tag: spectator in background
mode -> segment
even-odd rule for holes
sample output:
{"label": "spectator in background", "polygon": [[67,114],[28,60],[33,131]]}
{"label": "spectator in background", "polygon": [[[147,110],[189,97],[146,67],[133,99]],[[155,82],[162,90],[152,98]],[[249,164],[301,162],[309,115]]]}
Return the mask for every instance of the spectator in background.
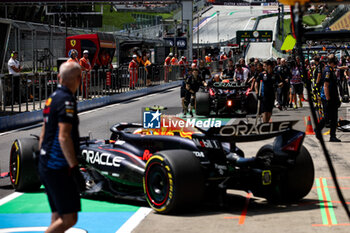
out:
{"label": "spectator in background", "polygon": [[83,96],[84,98],[88,98],[89,89],[90,83],[90,76],[91,76],[90,72],[92,68],[88,56],[89,56],[89,52],[88,50],[84,50],[83,52],[83,56],[80,60],[79,63],[83,72],[82,71],[83,81],[82,90]]}
{"label": "spectator in background", "polygon": [[134,54],[132,58],[132,60],[129,64],[129,68],[128,66],[130,78],[129,88],[134,90],[137,84],[138,78],[138,66],[139,68],[137,61],[137,55]]}
{"label": "spectator in background", "polygon": [[19,74],[22,70],[22,68],[24,67],[20,66],[20,62],[17,60],[18,56],[18,52],[17,51],[13,51],[11,54],[11,56],[8,62],[8,66],[9,74],[16,75],[14,74]]}
{"label": "spectator in background", "polygon": [[[19,75],[22,70],[22,68],[24,67],[20,66],[20,62],[17,60],[18,56],[18,52],[17,51],[13,51],[11,54],[11,56],[8,62],[8,66],[9,74],[14,75]],[[18,77],[13,77],[13,82],[12,92],[17,93],[20,93],[20,77],[16,76]],[[20,103],[18,94],[17,94],[15,95],[14,96],[14,101]],[[32,80],[27,80],[28,85],[31,81]],[[33,98],[32,94],[31,96],[30,94],[30,98]],[[28,89],[31,90],[31,89],[32,88]],[[0,101],[1,103],[1,98]]]}

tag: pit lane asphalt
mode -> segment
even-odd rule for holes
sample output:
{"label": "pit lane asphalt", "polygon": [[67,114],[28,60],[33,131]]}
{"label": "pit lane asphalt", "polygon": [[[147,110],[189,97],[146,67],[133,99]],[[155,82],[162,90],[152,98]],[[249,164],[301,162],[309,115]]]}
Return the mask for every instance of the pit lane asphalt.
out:
{"label": "pit lane asphalt", "polygon": [[[230,232],[235,231],[258,232],[329,232],[335,230],[339,232],[349,232],[350,227],[349,222],[338,200],[330,174],[320,147],[314,136],[306,136],[304,144],[310,152],[313,158],[316,172],[315,177],[318,182],[323,184],[314,187],[310,193],[303,201],[290,205],[275,205],[269,204],[263,199],[255,197],[248,197],[245,192],[229,191],[229,205],[222,209],[214,205],[204,204],[191,212],[177,216],[160,215],[152,212],[145,218],[133,232],[139,233],[172,232]],[[131,100],[127,102],[109,106],[80,114],[80,131],[82,136],[86,135],[91,131],[94,138],[109,138],[109,127],[118,122],[141,122],[141,115],[142,107],[152,106],[156,104],[169,107],[168,114],[173,114],[181,111],[179,93],[179,87],[167,91]],[[350,202],[350,161],[349,157],[350,145],[350,133],[337,132],[343,143],[326,143],[332,157],[343,192],[348,203]],[[0,150],[1,172],[7,172],[10,147],[13,141],[17,138],[26,137],[30,134],[39,134],[41,128],[37,126],[33,128],[20,130],[0,135]],[[280,111],[274,108],[273,120],[290,120],[295,119],[300,120],[294,128],[305,131],[304,117],[310,115],[307,105],[304,101],[304,107],[297,110]],[[273,140],[238,144],[243,150],[247,157],[253,156],[262,145]],[[10,187],[10,182],[7,178],[0,180],[0,199],[15,191]],[[350,104],[343,104],[339,116],[346,118],[346,109]],[[327,141],[329,136],[324,136]],[[328,186],[323,182],[328,181]],[[330,217],[335,215],[335,219]]]}

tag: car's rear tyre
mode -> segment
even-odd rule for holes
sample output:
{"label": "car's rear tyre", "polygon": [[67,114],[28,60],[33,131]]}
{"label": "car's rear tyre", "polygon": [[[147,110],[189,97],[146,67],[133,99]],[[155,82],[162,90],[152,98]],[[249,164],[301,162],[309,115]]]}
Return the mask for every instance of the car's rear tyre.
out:
{"label": "car's rear tyre", "polygon": [[[301,199],[307,195],[311,190],[314,183],[314,167],[312,159],[310,154],[306,148],[303,145],[299,153],[296,158],[295,164],[288,167],[285,175],[281,175],[281,179],[278,184],[274,183],[274,174],[272,174],[272,185],[273,187],[271,191],[266,197],[269,201],[276,202],[290,202],[297,201]],[[265,145],[257,152],[257,157],[262,156],[267,156],[269,157],[273,155],[273,149],[271,145]],[[272,166],[277,165],[272,160]]]}
{"label": "car's rear tyre", "polygon": [[246,102],[246,109],[248,114],[256,114],[257,112],[258,99],[256,93],[254,92],[250,92],[247,97]]}
{"label": "car's rear tyre", "polygon": [[13,188],[17,191],[34,191],[39,189],[41,185],[37,168],[33,152],[38,152],[38,139],[34,138],[25,138],[23,139],[19,139],[15,140],[11,147],[9,164],[10,178]]}
{"label": "car's rear tyre", "polygon": [[195,206],[202,198],[204,191],[204,179],[199,160],[194,156],[192,152],[185,150],[169,150],[167,151],[162,151],[152,156],[147,162],[143,180],[145,196],[147,201],[152,208],[159,213],[166,213],[180,211]]}
{"label": "car's rear tyre", "polygon": [[208,116],[210,113],[210,100],[209,93],[203,92],[197,92],[196,95],[196,115],[201,115]]}

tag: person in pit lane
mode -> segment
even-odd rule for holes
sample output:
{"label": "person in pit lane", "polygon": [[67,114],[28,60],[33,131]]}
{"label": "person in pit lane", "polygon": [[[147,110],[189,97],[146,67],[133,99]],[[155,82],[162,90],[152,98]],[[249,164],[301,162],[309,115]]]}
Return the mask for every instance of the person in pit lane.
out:
{"label": "person in pit lane", "polygon": [[[193,112],[195,105],[196,98],[196,94],[201,86],[207,86],[206,82],[202,80],[200,76],[199,75],[199,69],[195,67],[193,68],[192,69],[192,75],[188,76],[186,80],[186,91],[184,105],[185,103],[185,110],[189,109],[188,108],[188,105],[191,104],[189,114],[190,112],[191,117],[193,117]],[[186,115],[187,113],[187,111],[183,113]]]}
{"label": "person in pit lane", "polygon": [[261,103],[260,113],[262,113],[263,118],[263,122],[266,123],[270,121],[272,114],[272,110],[274,106],[275,96],[276,90],[278,86],[282,86],[283,82],[280,80],[279,76],[274,73],[273,62],[269,60],[268,60],[263,63],[264,65],[264,72],[260,73],[256,81],[255,85],[255,89],[256,93],[259,93],[259,90],[260,80],[262,84],[261,90],[261,94],[257,97],[260,99]]}
{"label": "person in pit lane", "polygon": [[328,64],[325,68],[323,72],[323,86],[321,92],[321,100],[323,105],[324,113],[324,118],[320,121],[318,126],[315,130],[317,134],[315,135],[319,137],[319,134],[329,120],[330,128],[330,142],[341,142],[341,140],[336,137],[336,129],[338,121],[338,109],[341,105],[341,101],[340,101],[336,75],[335,70],[337,66],[337,59],[334,54],[328,55]]}
{"label": "person in pit lane", "polygon": [[205,82],[206,82],[207,77],[210,78],[211,78],[211,73],[209,69],[205,66],[205,64],[204,60],[200,60],[199,63],[199,75],[201,80]]}
{"label": "person in pit lane", "polygon": [[221,75],[224,79],[228,79],[229,81],[233,81],[234,74],[235,72],[234,66],[231,62],[231,64],[229,64],[227,68],[223,71]]}
{"label": "person in pit lane", "polygon": [[78,125],[79,121],[77,113],[77,103],[74,94],[79,87],[82,77],[80,64],[73,62],[65,62],[60,67],[60,71],[59,75],[60,85],[56,91],[47,99],[43,113],[44,122],[41,133],[39,143],[40,152],[38,168],[40,179],[45,188],[52,213],[50,226],[47,228],[46,233],[59,232],[64,232],[77,223],[78,213],[81,210],[80,193],[85,190],[85,181],[79,169],[77,156],[80,150]]}
{"label": "person in pit lane", "polygon": [[218,82],[222,82],[222,80],[219,74],[215,74],[217,75],[213,75],[215,76],[211,78],[208,82],[208,86],[213,86],[214,83]]}
{"label": "person in pit lane", "polygon": [[241,65],[242,64],[238,63],[236,64],[236,68],[234,72],[233,80],[238,83],[244,83],[249,80],[248,79],[249,70]]}

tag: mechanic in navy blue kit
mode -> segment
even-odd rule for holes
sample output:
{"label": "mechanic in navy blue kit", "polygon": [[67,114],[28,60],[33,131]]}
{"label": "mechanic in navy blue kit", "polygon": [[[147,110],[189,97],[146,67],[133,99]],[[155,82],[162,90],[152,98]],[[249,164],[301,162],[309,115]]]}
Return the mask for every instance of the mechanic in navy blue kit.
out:
{"label": "mechanic in navy blue kit", "polygon": [[46,233],[57,232],[64,232],[77,223],[77,212],[81,210],[80,196],[80,192],[84,190],[85,182],[79,170],[77,156],[79,152],[79,134],[78,127],[79,121],[77,113],[77,104],[74,94],[80,85],[82,76],[80,64],[73,62],[65,62],[60,67],[59,80],[60,84],[57,90],[47,99],[45,107],[43,111],[44,122],[39,143],[40,152],[39,161],[39,172],[40,178],[45,188],[52,213],[51,224],[46,231]]}
{"label": "mechanic in navy blue kit", "polygon": [[207,85],[205,81],[205,80],[202,79],[199,74],[199,70],[197,67],[193,67],[195,68],[192,68],[192,75],[187,77],[186,82],[185,80],[186,86],[185,103],[185,107],[187,110],[189,103],[191,104],[190,109],[190,114],[192,118],[193,116],[193,111],[195,104],[196,98],[196,94],[201,86],[205,86]]}
{"label": "mechanic in navy blue kit", "polygon": [[280,79],[279,76],[274,73],[273,62],[269,60],[268,60],[264,62],[264,72],[260,73],[256,81],[255,86],[256,93],[259,93],[259,85],[261,80],[262,82],[261,93],[258,97],[261,101],[261,107],[260,111],[262,114],[264,124],[265,123],[269,122],[272,115],[272,111],[274,106],[275,96],[276,90],[278,86],[282,86],[283,84]]}
{"label": "mechanic in navy blue kit", "polygon": [[341,142],[341,140],[336,137],[336,130],[338,119],[338,108],[340,107],[341,103],[339,96],[337,83],[337,79],[335,71],[337,64],[337,60],[333,53],[328,58],[328,64],[325,68],[323,72],[323,76],[322,80],[323,86],[321,92],[321,100],[323,105],[324,113],[324,118],[320,122],[318,126],[315,130],[316,132],[316,136],[319,137],[322,129],[323,129],[325,125],[329,120],[330,126],[330,142]]}

